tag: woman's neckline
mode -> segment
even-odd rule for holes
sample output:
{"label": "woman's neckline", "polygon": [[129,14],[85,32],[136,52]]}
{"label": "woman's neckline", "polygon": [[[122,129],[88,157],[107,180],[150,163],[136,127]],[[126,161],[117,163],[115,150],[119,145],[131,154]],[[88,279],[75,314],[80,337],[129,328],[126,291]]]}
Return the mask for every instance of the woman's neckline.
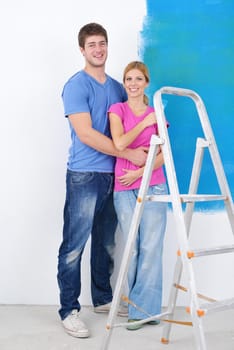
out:
{"label": "woman's neckline", "polygon": [[132,105],[131,106],[127,100],[126,103],[128,107],[131,111],[136,117],[140,117],[144,115],[146,112],[148,108],[148,105],[145,105],[145,104],[139,107]]}

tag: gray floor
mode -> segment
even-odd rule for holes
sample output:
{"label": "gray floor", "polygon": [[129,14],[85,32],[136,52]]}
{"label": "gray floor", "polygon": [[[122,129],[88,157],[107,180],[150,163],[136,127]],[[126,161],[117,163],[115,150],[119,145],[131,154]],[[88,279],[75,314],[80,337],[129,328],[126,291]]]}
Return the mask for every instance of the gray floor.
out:
{"label": "gray floor", "polygon": [[[89,326],[91,333],[91,337],[86,339],[77,339],[65,334],[57,314],[58,306],[0,306],[0,350],[99,350],[103,341],[107,319],[107,315],[98,315],[93,312],[91,307],[83,307],[82,312],[83,319]],[[172,350],[176,349],[183,350],[196,349],[192,327],[187,326],[173,325],[170,338],[170,342],[167,346],[160,342],[163,325],[157,326],[148,325],[137,331],[128,331],[122,327],[114,328],[110,340],[108,350],[155,350],[159,349]],[[234,350],[234,310],[223,311],[204,318],[204,328],[206,336],[207,349],[212,350]],[[178,308],[176,312],[177,319],[188,320],[183,308]],[[115,322],[123,322],[123,318],[117,317]]]}

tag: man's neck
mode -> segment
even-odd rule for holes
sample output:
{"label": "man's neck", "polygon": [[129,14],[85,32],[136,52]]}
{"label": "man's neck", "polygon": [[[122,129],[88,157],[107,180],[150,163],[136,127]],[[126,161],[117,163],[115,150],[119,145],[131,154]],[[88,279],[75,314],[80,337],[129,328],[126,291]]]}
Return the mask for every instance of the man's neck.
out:
{"label": "man's neck", "polygon": [[89,66],[91,65],[86,65],[84,69],[84,71],[95,79],[99,82],[101,83],[105,83],[106,79],[105,68],[104,66],[99,67]]}

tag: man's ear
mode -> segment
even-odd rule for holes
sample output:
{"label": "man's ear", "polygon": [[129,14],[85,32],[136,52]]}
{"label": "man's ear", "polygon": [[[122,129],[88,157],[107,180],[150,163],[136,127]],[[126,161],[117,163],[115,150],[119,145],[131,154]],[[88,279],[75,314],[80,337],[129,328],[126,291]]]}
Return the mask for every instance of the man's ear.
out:
{"label": "man's ear", "polygon": [[81,53],[84,57],[84,49],[81,47],[79,47]]}

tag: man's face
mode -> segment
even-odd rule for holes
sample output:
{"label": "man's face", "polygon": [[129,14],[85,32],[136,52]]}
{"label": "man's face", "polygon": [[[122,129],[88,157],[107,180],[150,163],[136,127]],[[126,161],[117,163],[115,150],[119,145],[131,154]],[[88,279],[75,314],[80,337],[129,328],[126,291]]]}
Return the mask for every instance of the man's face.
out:
{"label": "man's face", "polygon": [[105,39],[106,38],[101,35],[95,35],[88,37],[85,42],[84,48],[80,48],[81,52],[85,58],[86,62],[90,65],[94,67],[99,67],[104,66],[107,58],[107,53],[108,45]]}

